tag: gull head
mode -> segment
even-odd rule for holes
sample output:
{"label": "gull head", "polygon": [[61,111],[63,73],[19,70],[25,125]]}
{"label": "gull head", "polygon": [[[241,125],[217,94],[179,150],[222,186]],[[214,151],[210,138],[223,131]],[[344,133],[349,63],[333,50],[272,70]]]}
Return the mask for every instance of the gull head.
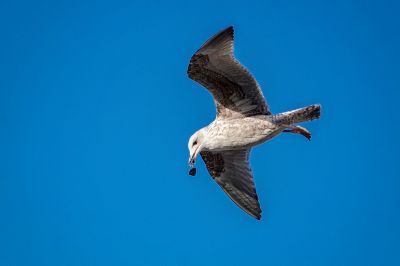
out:
{"label": "gull head", "polygon": [[190,137],[188,144],[189,154],[190,152],[189,161],[189,166],[194,167],[198,154],[200,153],[204,146],[205,129],[204,128],[199,130]]}

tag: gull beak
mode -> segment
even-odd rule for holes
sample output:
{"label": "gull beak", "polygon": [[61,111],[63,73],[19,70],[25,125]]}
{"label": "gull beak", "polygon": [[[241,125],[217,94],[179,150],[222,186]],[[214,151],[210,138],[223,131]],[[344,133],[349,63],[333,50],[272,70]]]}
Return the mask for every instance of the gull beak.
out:
{"label": "gull beak", "polygon": [[189,161],[189,163],[188,161],[190,167],[193,168],[195,164],[197,156],[198,156],[198,154],[201,150],[201,146],[199,146],[194,152],[190,154]]}
{"label": "gull beak", "polygon": [[196,151],[192,154],[190,155],[189,159],[189,163],[190,169],[188,174],[192,176],[195,176],[196,174],[196,168],[194,167],[196,159],[196,155],[197,155]]}
{"label": "gull beak", "polygon": [[194,154],[190,155],[189,160],[189,166],[193,168],[195,164],[196,159],[195,154],[196,156],[196,153],[192,153]]}

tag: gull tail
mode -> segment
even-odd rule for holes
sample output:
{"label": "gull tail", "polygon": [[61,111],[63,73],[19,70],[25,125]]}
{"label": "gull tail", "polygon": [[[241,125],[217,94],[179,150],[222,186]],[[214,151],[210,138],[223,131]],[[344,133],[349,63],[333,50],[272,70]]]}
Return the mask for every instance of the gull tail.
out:
{"label": "gull tail", "polygon": [[286,112],[278,114],[274,116],[274,122],[280,125],[288,125],[295,124],[320,118],[320,111],[321,107],[319,104],[315,104],[306,107]]}

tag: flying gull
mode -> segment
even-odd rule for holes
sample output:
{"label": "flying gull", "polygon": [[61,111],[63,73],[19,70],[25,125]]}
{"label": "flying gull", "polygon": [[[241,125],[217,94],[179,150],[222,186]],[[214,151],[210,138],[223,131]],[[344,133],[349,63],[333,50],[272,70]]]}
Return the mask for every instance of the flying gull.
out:
{"label": "flying gull", "polygon": [[195,175],[197,171],[194,167],[197,156],[200,154],[211,176],[233,201],[245,212],[257,219],[261,219],[261,211],[251,169],[249,165],[249,157],[251,148],[267,141],[282,132],[301,134],[310,140],[311,135],[308,130],[295,124],[320,118],[320,105],[317,104],[286,112],[273,115],[270,111],[258,83],[245,67],[236,60],[233,53],[234,30],[232,26],[211,37],[192,57],[187,71],[189,78],[201,84],[213,95],[217,112],[216,119],[206,127],[200,129],[190,137],[188,145],[190,154],[189,163],[191,167],[189,174]]}

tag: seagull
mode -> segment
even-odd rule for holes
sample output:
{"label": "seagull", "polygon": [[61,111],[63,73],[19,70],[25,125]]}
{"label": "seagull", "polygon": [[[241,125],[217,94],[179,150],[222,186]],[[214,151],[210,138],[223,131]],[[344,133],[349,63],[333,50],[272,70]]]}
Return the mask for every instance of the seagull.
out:
{"label": "seagull", "polygon": [[213,96],[216,108],[216,119],[205,127],[200,129],[191,136],[188,143],[190,175],[196,175],[195,161],[198,155],[200,154],[211,176],[230,198],[234,202],[245,212],[258,220],[261,220],[261,210],[249,161],[250,152],[252,147],[263,143],[283,132],[299,134],[310,140],[312,134],[306,129],[295,124],[320,118],[320,105],[316,104],[290,111],[276,114],[271,113],[262,93],[260,86],[247,69],[236,60],[233,53],[234,29],[230,26],[215,35],[203,44],[191,58],[187,71],[189,78],[204,86]]}

